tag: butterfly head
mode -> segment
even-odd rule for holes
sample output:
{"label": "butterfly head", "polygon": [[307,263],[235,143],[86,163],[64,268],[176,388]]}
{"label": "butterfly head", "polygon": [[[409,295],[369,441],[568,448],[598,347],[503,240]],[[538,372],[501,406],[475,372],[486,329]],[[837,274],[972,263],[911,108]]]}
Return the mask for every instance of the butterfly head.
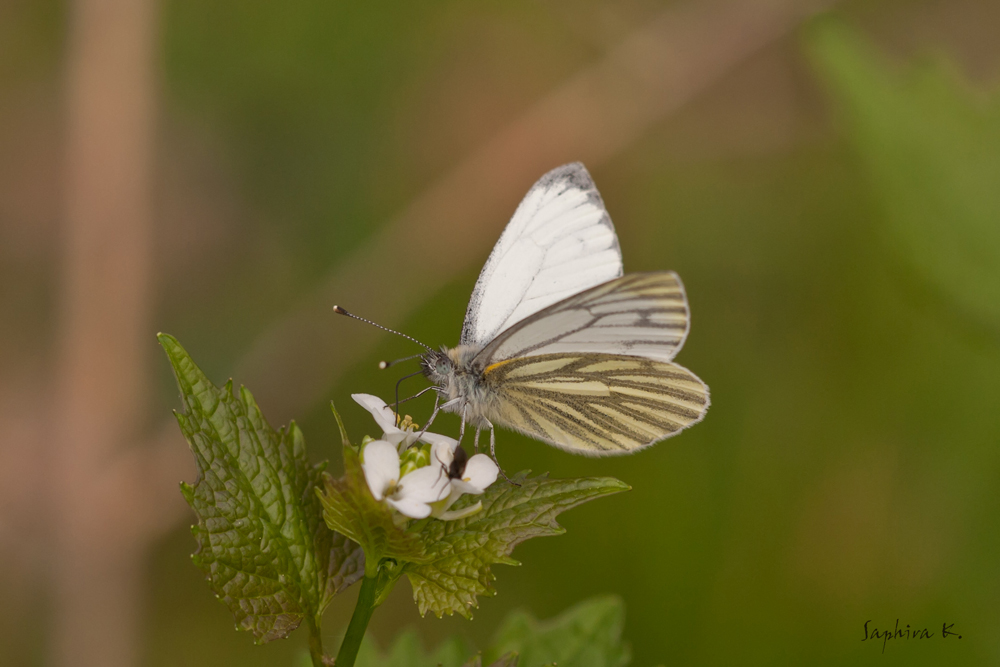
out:
{"label": "butterfly head", "polygon": [[424,375],[433,383],[440,386],[444,384],[445,380],[453,374],[453,363],[451,359],[448,355],[446,349],[441,350],[432,350],[421,356],[421,365]]}
{"label": "butterfly head", "polygon": [[425,375],[431,382],[441,385],[449,378],[459,375],[463,375],[472,372],[472,362],[478,350],[469,346],[460,346],[453,348],[443,347],[439,350],[432,350],[421,356],[421,364]]}
{"label": "butterfly head", "polygon": [[475,380],[478,374],[472,362],[479,350],[472,346],[460,346],[453,348],[443,348],[431,351],[422,356],[421,362],[424,374],[429,381],[441,388],[441,395],[447,399],[454,399],[461,395],[468,395],[471,386],[476,384]]}

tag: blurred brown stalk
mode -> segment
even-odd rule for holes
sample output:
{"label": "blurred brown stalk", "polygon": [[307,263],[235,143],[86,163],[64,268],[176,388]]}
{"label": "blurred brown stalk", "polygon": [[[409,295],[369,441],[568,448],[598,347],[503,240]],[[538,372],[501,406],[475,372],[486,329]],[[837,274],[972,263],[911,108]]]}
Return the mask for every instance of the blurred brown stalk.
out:
{"label": "blurred brown stalk", "polygon": [[51,508],[52,543],[51,586],[54,613],[50,646],[53,665],[123,666],[137,664],[140,629],[141,565],[148,540],[135,504],[143,502],[141,479],[126,477],[117,461],[126,447],[137,438],[145,410],[150,304],[152,204],[150,198],[155,106],[155,4],[150,0],[79,0],[73,4],[67,63],[66,193],[57,360],[57,380],[50,487],[44,491]]}
{"label": "blurred brown stalk", "polygon": [[[149,0],[77,0],[73,5],[68,67],[65,227],[57,391],[48,483],[35,491],[46,503],[54,547],[50,570],[54,620],[50,637],[52,664],[61,667],[123,667],[138,664],[143,566],[151,542],[186,516],[176,485],[179,479],[194,477],[190,457],[171,419],[147,442],[136,444],[146,409],[147,355],[152,353],[150,233],[152,222],[151,190],[156,99],[157,7]],[[272,419],[283,421],[317,402],[336,379],[344,361],[366,353],[375,339],[359,327],[327,327],[332,303],[366,303],[366,315],[391,326],[401,322],[425,297],[486,255],[502,221],[535,176],[559,163],[579,159],[594,167],[633,143],[652,125],[684,105],[749,56],[787,32],[819,7],[793,0],[679,3],[636,31],[600,61],[564,82],[445,176],[332,273],[316,291],[261,336],[236,371],[240,380],[253,388]],[[414,255],[449,258],[427,263],[403,283],[375,267],[398,246]],[[469,219],[494,221],[495,225],[466,225]]]}

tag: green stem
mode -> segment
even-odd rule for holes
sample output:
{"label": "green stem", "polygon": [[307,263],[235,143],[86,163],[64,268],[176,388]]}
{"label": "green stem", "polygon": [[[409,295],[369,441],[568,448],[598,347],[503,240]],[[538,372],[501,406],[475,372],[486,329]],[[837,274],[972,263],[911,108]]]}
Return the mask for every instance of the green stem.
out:
{"label": "green stem", "polygon": [[367,576],[363,578],[356,606],[344,639],[337,656],[335,664],[339,667],[353,667],[363,638],[367,627],[376,606],[375,602],[379,578]]}
{"label": "green stem", "polygon": [[324,667],[324,654],[320,629],[316,619],[309,618],[308,622],[309,632],[309,647],[310,655],[313,667]]}

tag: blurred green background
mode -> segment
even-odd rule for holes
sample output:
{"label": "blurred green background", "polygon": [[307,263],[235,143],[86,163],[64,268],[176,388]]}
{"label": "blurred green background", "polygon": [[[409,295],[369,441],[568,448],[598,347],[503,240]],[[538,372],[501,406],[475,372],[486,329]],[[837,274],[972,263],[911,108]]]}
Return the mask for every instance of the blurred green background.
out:
{"label": "blurred green background", "polygon": [[[335,301],[434,345],[456,343],[470,289],[491,244],[528,186],[547,169],[577,158],[587,162],[618,230],[627,271],[674,269],[687,285],[694,327],[678,360],[710,384],[713,404],[703,424],[636,456],[605,461],[575,457],[509,433],[499,433],[498,455],[506,470],[550,471],[555,476],[614,475],[634,490],[564,514],[565,536],[529,542],[515,552],[523,567],[496,567],[498,598],[484,600],[475,620],[419,618],[405,583],[375,615],[370,630],[383,645],[410,626],[431,646],[456,633],[484,647],[506,613],[521,606],[543,619],[597,593],[622,595],[635,665],[810,664],[979,665],[1000,663],[1000,45],[1000,6],[988,0],[844,2],[817,16],[774,0],[745,3],[549,1],[389,3],[164,0],[136,14],[123,2],[6,0],[0,8],[0,663],[5,665],[200,666],[292,664],[306,637],[255,648],[187,558],[194,545],[176,483],[192,476],[183,443],[167,418],[179,404],[168,365],[154,346],[156,330],[175,334],[214,381],[246,382],[275,426],[295,417],[316,460],[339,457],[329,400],[335,400],[354,439],[376,429],[348,394],[367,391],[388,398],[403,368],[379,373],[375,362],[416,352],[407,342],[330,314]],[[560,119],[605,130],[562,141],[563,124],[529,123],[582,75],[646,52],[620,48],[653,33],[688,39],[636,86],[642,91],[682,84],[675,103],[599,94]],[[953,623],[964,639],[862,643],[864,621],[888,628],[897,620],[920,628]],[[429,192],[453,203],[475,244],[428,214],[408,214]],[[327,636],[340,632],[353,607],[353,590],[327,612]],[[270,349],[319,368],[302,390],[294,362],[271,361]],[[474,193],[456,188],[455,172],[489,177]],[[132,459],[120,491],[101,471]],[[115,150],[134,156],[139,169],[113,167]],[[423,246],[393,231],[412,219]],[[102,492],[141,516],[107,511]],[[406,408],[420,422],[429,413],[430,400]],[[89,350],[128,335],[104,356]],[[116,103],[136,123],[114,123]],[[724,63],[713,56],[716,40],[729,49]],[[450,416],[435,425],[447,434],[458,427]],[[726,22],[749,7],[756,20]],[[104,284],[127,291],[120,301]]]}

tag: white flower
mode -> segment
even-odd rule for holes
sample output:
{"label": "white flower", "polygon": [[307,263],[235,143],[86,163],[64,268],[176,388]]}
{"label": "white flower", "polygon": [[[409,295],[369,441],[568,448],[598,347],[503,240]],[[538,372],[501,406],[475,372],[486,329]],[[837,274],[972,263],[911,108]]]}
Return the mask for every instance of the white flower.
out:
{"label": "white flower", "polygon": [[[432,515],[443,520],[452,520],[468,516],[482,510],[481,501],[457,511],[448,510],[462,494],[479,495],[497,479],[499,469],[493,460],[485,454],[477,454],[468,459],[461,475],[454,479],[449,479],[449,470],[455,456],[457,441],[447,436],[419,431],[411,425],[400,429],[394,411],[378,397],[367,394],[353,394],[352,398],[372,414],[383,433],[383,439],[370,442],[364,449],[362,466],[369,486],[376,500],[384,500],[403,515],[413,518],[423,518]],[[430,464],[415,469],[400,478],[400,452],[404,452],[418,440],[432,446]]]}
{"label": "white flower", "polygon": [[383,439],[395,445],[401,451],[407,448],[419,439],[419,441],[435,445],[448,445],[452,451],[457,445],[457,441],[446,436],[426,432],[421,434],[412,427],[401,429],[397,424],[396,416],[392,409],[381,399],[373,395],[365,394],[352,394],[352,398],[360,405],[370,412],[383,431]]}
{"label": "white flower", "polygon": [[[448,496],[436,505],[433,512],[434,516],[443,520],[455,520],[474,514],[482,509],[481,501],[457,511],[448,511],[451,506],[463,494],[481,495],[486,489],[495,482],[499,473],[499,468],[493,460],[485,454],[476,454],[466,461],[464,469],[458,478],[449,479],[449,491]],[[436,444],[433,448],[432,460],[443,467],[446,478],[455,454],[455,448]]]}
{"label": "white flower", "polygon": [[362,466],[368,486],[376,500],[385,502],[405,516],[417,519],[425,518],[431,514],[430,504],[441,500],[447,496],[449,491],[448,476],[442,472],[438,466],[430,465],[419,468],[400,478],[400,457],[395,445],[385,440],[378,440],[367,443],[363,451],[363,461]]}

